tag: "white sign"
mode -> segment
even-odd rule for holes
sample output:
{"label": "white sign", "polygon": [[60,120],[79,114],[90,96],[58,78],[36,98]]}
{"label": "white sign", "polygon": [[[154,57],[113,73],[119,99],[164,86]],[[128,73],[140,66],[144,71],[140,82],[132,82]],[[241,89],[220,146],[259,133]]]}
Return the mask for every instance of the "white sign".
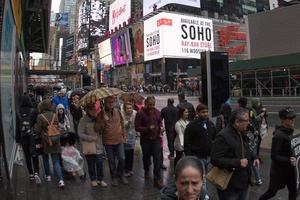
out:
{"label": "white sign", "polygon": [[108,39],[98,44],[99,53],[100,63],[106,65],[112,65],[112,61],[111,48],[111,44],[110,39]]}
{"label": "white sign", "polygon": [[177,4],[200,8],[200,0],[144,0],[143,3],[143,14],[144,16],[152,12],[156,9],[158,9],[168,4]]}
{"label": "white sign", "polygon": [[160,13],[149,19],[144,22],[144,37],[145,61],[157,59],[164,57],[167,58],[196,58],[200,59],[200,53],[203,51],[214,51],[213,21],[209,19],[185,15],[182,15],[170,13]]}
{"label": "white sign", "polygon": [[270,10],[272,10],[279,7],[279,5],[278,0],[269,0]]}
{"label": "white sign", "polygon": [[116,0],[110,5],[109,16],[109,30],[113,30],[115,27],[119,27],[119,25],[122,25],[123,27],[123,22],[129,23],[128,22],[128,20],[131,16],[131,0]]}

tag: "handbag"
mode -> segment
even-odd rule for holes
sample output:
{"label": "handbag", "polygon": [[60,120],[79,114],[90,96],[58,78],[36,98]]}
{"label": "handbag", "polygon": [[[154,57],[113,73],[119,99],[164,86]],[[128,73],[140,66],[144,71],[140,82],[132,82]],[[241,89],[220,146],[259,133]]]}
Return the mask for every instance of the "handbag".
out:
{"label": "handbag", "polygon": [[214,166],[213,166],[206,176],[206,179],[209,181],[219,189],[221,190],[225,190],[226,189],[233,174],[233,171],[231,171]]}
{"label": "handbag", "polygon": [[[233,171],[228,170],[223,168],[220,168],[216,166],[213,166],[206,176],[206,179],[209,181],[219,189],[221,190],[225,190],[228,186],[230,180],[233,174]],[[244,157],[244,144],[241,136],[240,134],[240,138],[242,147],[242,157]]]}

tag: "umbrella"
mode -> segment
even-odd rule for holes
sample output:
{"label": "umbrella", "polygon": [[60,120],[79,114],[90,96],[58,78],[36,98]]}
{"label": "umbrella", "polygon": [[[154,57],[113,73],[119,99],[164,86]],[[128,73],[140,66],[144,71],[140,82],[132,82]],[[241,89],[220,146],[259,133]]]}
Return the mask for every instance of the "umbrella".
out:
{"label": "umbrella", "polygon": [[93,104],[99,99],[103,99],[110,96],[115,96],[124,93],[123,91],[117,88],[113,88],[109,87],[108,88],[104,87],[100,88],[98,88],[89,92],[81,99],[79,103],[83,106]]}

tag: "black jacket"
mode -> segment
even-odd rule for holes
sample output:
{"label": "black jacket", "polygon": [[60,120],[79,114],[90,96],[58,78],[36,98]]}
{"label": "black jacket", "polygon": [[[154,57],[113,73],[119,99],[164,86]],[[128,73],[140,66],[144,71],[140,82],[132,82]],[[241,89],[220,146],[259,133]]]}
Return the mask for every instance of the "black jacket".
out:
{"label": "black jacket", "polygon": [[[248,139],[246,135],[241,135],[230,125],[229,125],[219,133],[216,137],[212,146],[211,159],[211,163],[215,166],[233,171],[233,174],[229,183],[227,189],[246,189],[251,183],[251,170],[250,165],[254,159],[256,159],[249,149],[248,143]],[[240,160],[243,158],[248,159],[248,166],[245,168],[241,168]],[[241,138],[243,142],[244,151],[244,155],[242,155],[242,147]]]}
{"label": "black jacket", "polygon": [[70,105],[70,113],[72,114],[73,120],[79,121],[82,117],[83,115],[82,108],[80,107],[78,107],[72,103]]}
{"label": "black jacket", "polygon": [[175,123],[177,122],[178,118],[178,110],[175,106],[171,105],[168,105],[168,106],[162,109],[161,112],[161,117],[164,121],[165,123],[165,127],[166,131],[174,131],[175,127]]}
{"label": "black jacket", "polygon": [[[178,200],[178,198],[176,194],[177,190],[176,185],[175,187],[175,183],[174,185],[165,187],[160,191],[160,199],[163,200]],[[200,194],[200,198],[199,196],[198,200],[208,200],[210,199],[206,190],[205,187],[204,188],[202,183],[202,188]]]}
{"label": "black jacket", "polygon": [[185,130],[184,135],[184,151],[186,155],[189,155],[196,156],[199,158],[205,158],[210,157],[211,151],[212,141],[213,141],[216,134],[216,130],[214,125],[211,121],[207,120],[205,121],[207,128],[207,129],[204,128],[202,122],[204,121],[198,118],[197,118],[188,124]]}
{"label": "black jacket", "polygon": [[185,100],[183,101],[177,105],[178,110],[180,108],[188,109],[189,115],[188,117],[189,121],[192,121],[195,117],[196,116],[195,111],[193,104],[192,104],[188,102],[186,101],[188,100]]}
{"label": "black jacket", "polygon": [[277,126],[275,129],[273,138],[272,139],[271,156],[272,164],[271,162],[270,179],[270,185],[269,187],[276,190],[284,188],[286,184],[290,181],[295,181],[296,174],[295,173],[295,167],[292,166],[290,162],[290,157],[294,156],[293,155],[291,147],[291,141],[290,137],[293,133],[293,129],[286,128],[282,126]]}
{"label": "black jacket", "polygon": [[21,133],[21,119],[23,114],[25,114],[29,116],[30,120],[30,125],[32,129],[35,124],[37,119],[37,117],[38,113],[36,108],[33,107],[33,104],[29,96],[22,96],[21,100],[21,104],[19,110],[16,115],[16,142],[18,143],[22,142]]}

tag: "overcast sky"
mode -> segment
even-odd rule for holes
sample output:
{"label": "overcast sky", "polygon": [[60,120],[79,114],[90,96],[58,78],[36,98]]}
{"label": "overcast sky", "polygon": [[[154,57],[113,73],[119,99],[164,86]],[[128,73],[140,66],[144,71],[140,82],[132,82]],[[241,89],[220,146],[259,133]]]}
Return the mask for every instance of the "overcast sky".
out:
{"label": "overcast sky", "polygon": [[52,0],[51,11],[55,12],[55,13],[59,12],[59,8],[60,2],[62,0]]}

